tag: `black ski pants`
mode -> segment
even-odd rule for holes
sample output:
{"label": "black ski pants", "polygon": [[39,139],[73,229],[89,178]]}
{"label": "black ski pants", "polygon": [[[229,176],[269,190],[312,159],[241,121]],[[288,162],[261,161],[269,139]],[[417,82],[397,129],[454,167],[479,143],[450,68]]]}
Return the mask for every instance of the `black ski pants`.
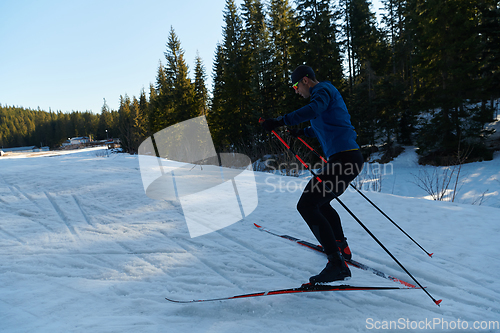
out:
{"label": "black ski pants", "polygon": [[323,182],[319,182],[314,176],[306,186],[297,204],[297,209],[319,242],[323,247],[327,255],[335,253],[338,249],[336,241],[344,241],[344,235],[339,215],[336,211],[329,203],[343,193],[347,188],[352,180],[361,172],[364,162],[361,152],[357,150],[342,152],[332,155],[324,166],[317,174]]}

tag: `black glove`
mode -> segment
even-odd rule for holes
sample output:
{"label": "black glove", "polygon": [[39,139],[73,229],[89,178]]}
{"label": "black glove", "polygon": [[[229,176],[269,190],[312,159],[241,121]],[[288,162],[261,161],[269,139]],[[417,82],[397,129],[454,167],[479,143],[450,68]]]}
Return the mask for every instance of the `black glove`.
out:
{"label": "black glove", "polygon": [[291,136],[295,137],[296,138],[300,136],[306,135],[305,134],[305,132],[303,128],[299,129],[290,129],[288,130]]}
{"label": "black glove", "polygon": [[265,130],[270,132],[274,130],[275,128],[280,127],[284,125],[283,117],[279,116],[281,117],[267,119],[262,122],[262,125]]}

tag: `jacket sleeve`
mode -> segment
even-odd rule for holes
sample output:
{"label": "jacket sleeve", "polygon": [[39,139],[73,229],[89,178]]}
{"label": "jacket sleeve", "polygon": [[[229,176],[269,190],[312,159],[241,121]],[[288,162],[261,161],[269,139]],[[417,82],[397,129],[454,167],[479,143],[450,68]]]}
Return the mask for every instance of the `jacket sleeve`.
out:
{"label": "jacket sleeve", "polygon": [[286,125],[293,126],[312,119],[316,118],[320,114],[327,109],[330,102],[331,98],[326,88],[319,88],[311,94],[311,99],[310,103],[303,107],[285,115],[283,118]]}

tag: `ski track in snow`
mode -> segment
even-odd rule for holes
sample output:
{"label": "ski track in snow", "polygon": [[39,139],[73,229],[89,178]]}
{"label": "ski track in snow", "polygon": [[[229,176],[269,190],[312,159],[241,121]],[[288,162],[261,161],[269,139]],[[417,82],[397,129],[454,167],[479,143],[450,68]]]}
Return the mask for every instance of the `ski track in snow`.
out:
{"label": "ski track in snow", "polygon": [[76,204],[83,216],[85,220],[89,226],[94,227],[93,222],[92,224],[91,220],[90,216],[86,213],[82,207],[82,203],[79,198],[75,195],[73,194],[72,196]]}
{"label": "ski track in snow", "polygon": [[52,195],[47,192],[44,192],[45,195],[54,209],[55,211],[66,226],[73,237],[75,241],[79,240],[80,238],[77,231],[73,226],[70,219],[68,218],[61,207],[57,204],[55,199]]}
{"label": "ski track in snow", "polygon": [[[333,292],[272,296],[199,304],[171,304],[163,298],[188,299],[209,298],[300,286],[327,264],[324,255],[284,239],[264,233],[253,226],[254,221],[281,233],[317,243],[294,208],[300,192],[269,193],[269,181],[278,181],[277,176],[255,172],[260,204],[246,219],[216,232],[190,239],[179,203],[155,201],[145,197],[136,156],[114,155],[110,158],[97,157],[93,149],[76,153],[63,156],[0,160],[0,332],[234,332],[367,332],[366,319],[394,321],[403,318],[415,321],[438,318],[450,321],[500,320],[500,288],[497,283],[500,272],[500,252],[496,240],[500,230],[498,208],[437,202],[378,193],[366,193],[370,198],[435,256],[430,258],[407,239],[357,194],[346,192],[343,200],[436,299],[444,298],[439,308],[420,290]],[[339,206],[335,206],[342,218],[345,232],[356,260],[406,281],[413,282]],[[394,286],[393,282],[352,267],[353,277],[348,284]],[[399,164],[410,165],[408,153]],[[297,182],[296,178],[284,177],[284,181]],[[493,163],[500,165],[498,155]]]}
{"label": "ski track in snow", "polygon": [[0,232],[5,234],[6,236],[11,238],[14,239],[20,243],[24,245],[25,243],[24,241],[15,235],[7,231],[2,228],[0,228]]}

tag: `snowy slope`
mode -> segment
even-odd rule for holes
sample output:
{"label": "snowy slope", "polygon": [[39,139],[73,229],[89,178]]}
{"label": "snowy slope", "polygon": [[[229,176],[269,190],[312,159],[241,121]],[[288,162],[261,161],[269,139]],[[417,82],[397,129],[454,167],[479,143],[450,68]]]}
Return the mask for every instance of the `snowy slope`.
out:
{"label": "snowy slope", "polygon": [[[460,171],[455,202],[470,204],[480,204],[500,208],[500,173],[499,152],[495,153],[496,158],[492,161],[488,161],[463,164],[460,170],[455,169],[455,174]],[[438,175],[442,177],[445,171],[446,167],[442,167],[422,166],[418,165],[418,157],[415,151],[416,147],[405,147],[405,151],[396,159],[388,164],[380,166],[379,174],[382,174],[381,189],[382,192],[403,196],[423,198],[430,197],[429,194],[417,186],[418,178],[423,176],[425,171],[430,175]],[[449,189],[452,190],[455,180],[454,174]],[[373,165],[370,169],[372,173],[379,170]],[[452,171],[448,171],[450,175]]]}
{"label": "snowy slope", "polygon": [[[222,230],[191,239],[180,206],[177,202],[154,201],[144,194],[137,157],[123,154],[101,157],[91,150],[61,156],[11,159],[0,158],[0,332],[321,332],[422,331],[457,331],[457,324],[465,332],[497,332],[500,319],[500,249],[498,242],[500,227],[498,196],[493,198],[490,206],[440,202],[416,198],[426,194],[409,192],[412,185],[405,181],[416,171],[411,150],[394,162],[394,178],[386,181],[389,193],[365,193],[429,251],[436,253],[431,259],[376,211],[357,193],[348,190],[341,198],[429,291],[434,297],[444,299],[440,308],[420,290],[315,293],[304,295],[286,295],[186,305],[170,303],[163,298],[187,299],[226,296],[276,288],[297,287],[323,268],[326,260],[321,254],[257,230],[252,224],[256,222],[277,231],[312,241],[313,236],[294,208],[301,191],[293,189],[298,179],[255,172],[260,205],[249,217]],[[342,216],[345,231],[355,259],[399,278],[411,281],[392,260],[338,204],[333,203]],[[471,164],[470,189],[482,194],[487,188],[477,187],[490,179],[490,192],[499,191],[500,156],[496,155],[495,161]],[[364,271],[353,269],[350,285],[395,285],[389,281]],[[380,329],[384,324],[393,325],[393,329]],[[473,329],[476,320],[484,329]]]}

